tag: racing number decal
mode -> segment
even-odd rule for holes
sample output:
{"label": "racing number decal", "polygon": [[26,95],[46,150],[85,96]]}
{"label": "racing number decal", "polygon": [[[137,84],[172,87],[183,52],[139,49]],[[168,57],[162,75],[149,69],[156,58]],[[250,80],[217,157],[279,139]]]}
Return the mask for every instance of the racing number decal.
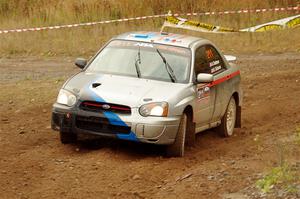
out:
{"label": "racing number decal", "polygon": [[212,49],[208,49],[207,51],[206,49],[206,56],[208,60],[213,58],[214,56]]}

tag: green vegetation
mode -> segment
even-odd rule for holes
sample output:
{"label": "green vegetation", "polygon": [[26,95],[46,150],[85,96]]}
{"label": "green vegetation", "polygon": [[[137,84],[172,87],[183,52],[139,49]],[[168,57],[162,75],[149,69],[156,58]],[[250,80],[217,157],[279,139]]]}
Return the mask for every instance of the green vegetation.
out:
{"label": "green vegetation", "polygon": [[[214,0],[204,0],[200,1],[192,0],[188,1],[172,0],[147,0],[143,1],[137,0],[75,0],[0,0],[0,30],[9,29],[55,25],[78,23],[111,19],[167,13],[170,9],[173,13],[199,12],[208,11],[234,10],[244,8],[267,8],[293,6],[297,5],[298,0],[277,1],[269,0],[259,1],[239,0],[241,1],[229,0],[220,1]],[[143,30],[152,30],[159,31],[164,19],[151,19],[129,22],[99,25],[88,27],[79,27],[77,28],[35,32],[4,34],[0,35],[0,57],[4,56],[27,55],[49,56],[66,55],[82,55],[89,56],[99,49],[100,46],[112,36],[126,31]],[[235,34],[229,37],[225,35],[215,35],[200,33],[189,31],[188,33],[193,35],[205,37],[214,41],[226,51],[239,52],[267,52],[300,51],[300,42],[294,42],[300,39],[299,32],[300,28],[293,30],[281,31],[269,33],[243,34]],[[270,12],[258,14],[239,14],[219,16],[200,16],[190,18],[193,20],[238,29],[293,15],[296,12]],[[166,29],[171,32],[187,32],[182,30]],[[291,49],[291,42],[293,46]]]}
{"label": "green vegetation", "polygon": [[297,180],[297,176],[295,172],[296,171],[291,170],[291,168],[286,164],[283,165],[278,167],[272,168],[270,172],[261,179],[257,181],[256,186],[264,193],[269,193],[275,186],[282,185],[286,191],[292,191],[293,189],[291,185]]}
{"label": "green vegetation", "polygon": [[292,140],[284,142],[280,142],[275,146],[277,146],[278,160],[278,166],[273,168],[261,179],[256,182],[256,186],[264,193],[270,193],[274,190],[281,190],[287,193],[292,194],[297,194],[299,190],[298,189],[300,182],[300,166],[298,162],[297,162],[299,155],[300,150],[299,146],[300,142],[300,130],[298,127],[296,130],[296,134],[291,136]]}

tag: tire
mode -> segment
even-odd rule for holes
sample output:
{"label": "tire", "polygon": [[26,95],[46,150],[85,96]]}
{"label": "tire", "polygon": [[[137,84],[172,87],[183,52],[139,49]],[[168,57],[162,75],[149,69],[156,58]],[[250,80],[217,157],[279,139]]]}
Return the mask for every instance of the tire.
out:
{"label": "tire", "polygon": [[227,108],[223,117],[221,121],[221,125],[217,127],[217,130],[220,135],[224,137],[229,137],[233,135],[233,133],[235,126],[237,114],[237,108],[235,99],[232,97],[231,97],[228,104]]}
{"label": "tire", "polygon": [[186,113],[182,113],[184,114],[181,117],[180,124],[178,130],[177,135],[173,144],[167,146],[166,151],[166,153],[168,157],[182,157],[184,156],[186,137],[186,135],[188,123],[188,117]]}
{"label": "tire", "polygon": [[70,132],[66,132],[60,131],[60,140],[62,144],[68,144],[75,143],[77,141],[77,137],[76,134]]}

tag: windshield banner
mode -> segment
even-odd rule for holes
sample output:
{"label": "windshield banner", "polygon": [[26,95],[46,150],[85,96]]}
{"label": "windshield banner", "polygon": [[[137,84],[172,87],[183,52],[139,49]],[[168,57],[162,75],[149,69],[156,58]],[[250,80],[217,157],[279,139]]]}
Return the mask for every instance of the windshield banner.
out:
{"label": "windshield banner", "polygon": [[238,30],[231,28],[219,26],[217,26],[210,24],[204,23],[197,21],[189,20],[182,18],[173,16],[170,14],[166,19],[162,27],[161,32],[166,27],[179,28],[183,29],[203,32],[216,33],[221,33],[252,32],[261,32],[277,30],[281,30],[290,28],[294,28],[300,26],[300,15],[285,18],[256,26]]}

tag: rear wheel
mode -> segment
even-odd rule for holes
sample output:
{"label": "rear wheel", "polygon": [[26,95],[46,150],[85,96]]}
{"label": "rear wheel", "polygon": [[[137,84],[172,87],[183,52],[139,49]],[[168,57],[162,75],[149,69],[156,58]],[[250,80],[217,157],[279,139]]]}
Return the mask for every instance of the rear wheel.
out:
{"label": "rear wheel", "polygon": [[173,144],[167,146],[166,153],[167,151],[167,156],[172,157],[182,157],[184,156],[185,146],[186,135],[188,122],[188,118],[186,113],[183,113],[182,117],[181,118],[180,123],[175,141]]}
{"label": "rear wheel", "polygon": [[232,96],[229,102],[225,113],[221,121],[221,125],[217,127],[217,131],[223,136],[225,137],[229,137],[233,135],[234,127],[235,129],[236,117],[236,109],[237,111],[236,102],[235,100]]}
{"label": "rear wheel", "polygon": [[62,144],[68,144],[75,143],[77,141],[77,137],[76,134],[72,133],[73,132],[68,132],[60,131],[60,140]]}

